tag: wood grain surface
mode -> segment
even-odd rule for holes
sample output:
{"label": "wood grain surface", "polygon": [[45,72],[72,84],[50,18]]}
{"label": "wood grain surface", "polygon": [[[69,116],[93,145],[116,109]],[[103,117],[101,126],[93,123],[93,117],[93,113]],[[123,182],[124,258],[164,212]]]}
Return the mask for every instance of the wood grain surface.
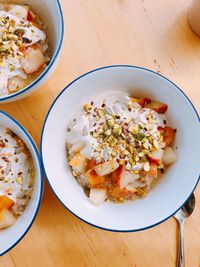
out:
{"label": "wood grain surface", "polygon": [[[39,146],[41,130],[46,114],[52,102],[59,92],[71,81],[76,77],[94,68],[114,64],[127,64],[143,66],[163,74],[180,86],[190,98],[200,112],[200,40],[189,28],[187,22],[187,11],[190,1],[186,0],[70,0],[61,0],[65,22],[65,38],[61,56],[58,67],[47,83],[37,92],[25,99],[11,104],[5,104],[0,107],[18,120],[31,134]],[[53,194],[45,182],[45,192],[41,208],[34,224],[23,240],[7,254],[0,258],[0,267],[23,267],[27,266],[34,267],[68,266],[109,267],[162,267],[175,267],[177,248],[177,224],[173,218],[154,228],[141,232],[124,234],[108,232],[96,229],[82,222],[76,218],[63,207]],[[186,267],[200,267],[200,186],[195,190],[196,200],[196,208],[193,214],[185,223],[185,235]]]}

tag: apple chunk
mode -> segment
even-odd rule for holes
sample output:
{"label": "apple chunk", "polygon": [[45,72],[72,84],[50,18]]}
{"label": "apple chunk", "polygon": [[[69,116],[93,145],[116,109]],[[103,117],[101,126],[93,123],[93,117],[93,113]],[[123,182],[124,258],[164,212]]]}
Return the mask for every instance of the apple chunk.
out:
{"label": "apple chunk", "polygon": [[119,164],[115,161],[107,161],[109,162],[105,162],[94,166],[94,169],[96,173],[100,176],[108,175],[109,174],[115,171],[119,166]]}
{"label": "apple chunk", "polygon": [[159,163],[162,159],[164,151],[159,145],[158,149],[155,150],[151,153],[150,160],[156,162],[154,163]]}
{"label": "apple chunk", "polygon": [[134,174],[129,171],[128,172],[125,168],[125,166],[121,165],[112,175],[112,176],[115,180],[118,185],[121,189],[125,189],[124,188],[131,191],[136,189],[134,187],[129,184],[133,182],[140,177],[138,174]]}
{"label": "apple chunk", "polygon": [[86,172],[87,169],[88,159],[79,153],[77,153],[71,160],[69,163],[70,166],[76,171],[82,174]]}
{"label": "apple chunk", "polygon": [[107,194],[106,189],[91,188],[89,197],[92,202],[97,205],[98,205],[105,201],[106,197],[107,199]]}
{"label": "apple chunk", "polygon": [[22,68],[23,68],[26,74],[31,74],[37,72],[45,63],[45,59],[43,55],[43,54],[40,49],[34,49],[30,47],[29,47],[25,53],[25,57],[21,59]]}
{"label": "apple chunk", "polygon": [[178,160],[178,156],[177,155],[171,147],[166,147],[166,148],[164,152],[162,160],[165,165],[169,165],[177,161]]}
{"label": "apple chunk", "polygon": [[7,228],[13,225],[16,221],[16,219],[12,212],[7,209],[2,209],[4,210],[0,211],[0,230],[3,229]]}
{"label": "apple chunk", "polygon": [[99,176],[93,169],[89,169],[87,172],[87,176],[89,183],[93,186],[104,183],[105,179],[105,177],[103,176]]}

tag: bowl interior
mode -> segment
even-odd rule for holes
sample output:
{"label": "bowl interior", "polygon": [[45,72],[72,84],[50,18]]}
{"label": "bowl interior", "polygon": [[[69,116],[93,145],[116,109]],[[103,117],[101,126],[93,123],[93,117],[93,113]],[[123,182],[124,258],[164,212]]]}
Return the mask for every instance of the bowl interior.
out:
{"label": "bowl interior", "polygon": [[[55,101],[51,108],[44,126],[41,145],[43,161],[47,178],[56,195],[65,206],[76,215],[82,219],[96,226],[111,230],[120,231],[130,231],[143,229],[154,225],[170,217],[186,200],[194,189],[197,183],[199,175],[199,158],[200,144],[198,140],[200,133],[200,126],[198,116],[189,100],[174,84],[163,77],[153,72],[140,68],[128,66],[115,66],[97,70],[81,77],[70,84],[59,96]],[[174,147],[177,147],[177,152],[179,156],[179,161],[169,168],[157,186],[151,190],[147,197],[122,204],[105,203],[99,206],[92,205],[81,188],[72,176],[70,169],[66,161],[66,130],[69,121],[72,117],[80,108],[83,103],[91,99],[93,95],[103,94],[105,98],[108,91],[123,91],[133,96],[146,96],[151,98],[168,104],[169,108],[167,115],[170,123],[177,131]]]}
{"label": "bowl interior", "polygon": [[0,231],[0,255],[4,254],[8,250],[16,244],[24,235],[28,230],[32,223],[35,217],[40,204],[42,193],[43,188],[42,175],[39,157],[36,147],[33,142],[31,138],[17,122],[12,119],[9,115],[5,114],[0,111],[0,125],[6,127],[10,128],[12,130],[25,142],[31,153],[33,160],[36,174],[35,175],[35,181],[33,195],[28,206],[20,217],[18,218],[16,223],[11,227],[7,229]]}

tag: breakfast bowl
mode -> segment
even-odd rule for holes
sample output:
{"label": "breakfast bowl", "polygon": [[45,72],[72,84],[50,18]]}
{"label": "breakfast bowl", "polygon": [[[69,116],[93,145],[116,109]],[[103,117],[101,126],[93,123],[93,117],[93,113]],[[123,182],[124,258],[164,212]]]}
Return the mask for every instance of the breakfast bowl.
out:
{"label": "breakfast bowl", "polygon": [[55,68],[61,49],[64,35],[64,25],[62,12],[59,0],[51,1],[43,0],[25,1],[27,0],[9,1],[4,0],[0,2],[0,22],[3,33],[0,37],[1,41],[0,50],[1,61],[0,62],[1,75],[0,96],[0,103],[11,102],[23,98],[38,89],[48,78]]}
{"label": "breakfast bowl", "polygon": [[1,122],[0,127],[1,150],[0,161],[0,177],[0,237],[1,241],[0,246],[0,257],[7,252],[17,244],[24,236],[30,228],[35,218],[40,206],[43,192],[43,176],[40,158],[37,148],[33,140],[29,134],[18,122],[5,112],[0,111],[0,118]]}
{"label": "breakfast bowl", "polygon": [[[72,213],[80,219],[92,225],[102,229],[111,231],[128,232],[147,229],[167,220],[182,206],[197,186],[199,179],[199,155],[200,145],[198,141],[198,137],[200,133],[200,128],[199,117],[192,103],[179,87],[165,77],[145,68],[125,65],[114,65],[93,70],[79,77],[69,84],[58,96],[53,103],[47,115],[43,128],[41,139],[41,152],[43,164],[48,182],[52,190],[64,206]],[[166,103],[165,107],[169,106],[166,114],[168,122],[177,130],[172,146],[176,153],[178,160],[167,169],[157,184],[148,193],[145,197],[124,201],[124,203],[114,203],[111,201],[104,202],[99,205],[94,205],[84,193],[82,188],[77,182],[72,173],[73,159],[68,165],[66,149],[70,124],[76,114],[77,122],[80,117],[79,111],[82,105],[88,111],[88,101],[93,106],[93,98],[98,100],[103,96],[105,102],[108,96],[120,93],[118,92],[131,96],[135,102],[143,97],[150,99],[155,99],[162,103]],[[95,170],[99,176],[98,164]],[[77,124],[76,129],[83,127]],[[76,138],[72,134],[71,138]],[[97,198],[102,197],[98,194]],[[160,113],[164,113],[162,109]]]}

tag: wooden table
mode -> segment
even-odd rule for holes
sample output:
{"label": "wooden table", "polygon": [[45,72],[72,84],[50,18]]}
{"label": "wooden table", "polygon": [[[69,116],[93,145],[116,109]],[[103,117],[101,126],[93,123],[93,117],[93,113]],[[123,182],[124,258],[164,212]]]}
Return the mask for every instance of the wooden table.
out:
{"label": "wooden table", "polygon": [[[0,107],[9,113],[23,124],[39,145],[42,125],[47,112],[52,102],[59,92],[71,81],[76,77],[94,68],[114,64],[127,64],[143,66],[159,72],[178,84],[190,98],[200,112],[200,39],[192,33],[187,24],[187,9],[190,1],[182,0],[150,0],[61,0],[65,19],[65,40],[59,65],[51,78],[40,90],[24,100],[10,104],[6,104]],[[171,267],[175,266],[177,247],[177,224],[173,218],[154,228],[141,232],[124,234],[108,232],[96,229],[78,220],[62,206],[45,183],[45,191],[42,205],[34,225],[22,241],[11,251],[0,259],[0,267],[17,266],[21,267],[28,266],[38,267],[49,266],[59,266],[128,267]],[[185,235],[186,267],[200,267],[200,186],[195,191],[196,199],[196,208],[193,214],[185,223]]]}

